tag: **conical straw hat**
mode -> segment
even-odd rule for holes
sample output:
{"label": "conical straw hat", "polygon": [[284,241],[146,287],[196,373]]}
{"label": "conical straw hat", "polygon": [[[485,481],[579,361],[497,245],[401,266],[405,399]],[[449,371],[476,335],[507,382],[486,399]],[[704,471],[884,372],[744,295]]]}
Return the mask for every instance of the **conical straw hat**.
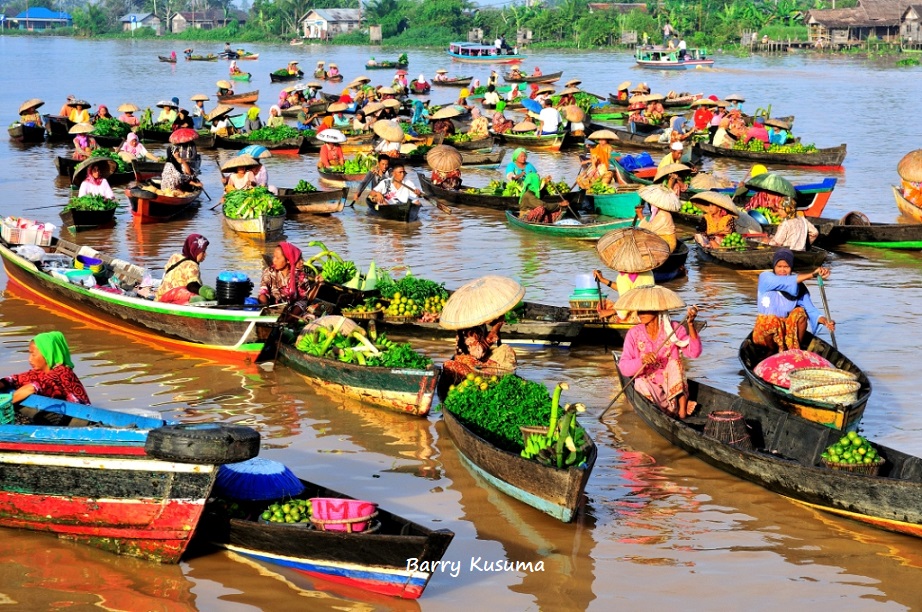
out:
{"label": "conical straw hat", "polygon": [[582,122],[585,117],[584,111],[579,107],[575,105],[568,105],[564,110],[564,114],[567,120],[573,122]]}
{"label": "conical straw hat", "polygon": [[372,114],[377,112],[384,108],[382,103],[376,102],[371,102],[365,106],[362,110],[364,111],[366,115]]}
{"label": "conical straw hat", "polygon": [[242,167],[251,167],[259,165],[259,162],[249,155],[238,155],[225,163],[221,168],[221,172],[230,172]]}
{"label": "conical straw hat", "polygon": [[912,182],[918,182],[922,181],[922,149],[918,149],[907,154],[898,162],[897,171],[900,177],[904,180]]}
{"label": "conical straw hat", "polygon": [[116,110],[123,113],[136,112],[140,110],[137,106],[131,103],[126,103],[119,106]]}
{"label": "conical straw hat", "polygon": [[346,111],[348,108],[348,104],[340,102],[336,102],[331,104],[327,107],[327,111],[333,113]]}
{"label": "conical straw hat", "polygon": [[560,95],[574,95],[577,93],[581,93],[579,89],[568,86],[560,92]]}
{"label": "conical straw hat", "polygon": [[94,126],[89,123],[84,122],[82,123],[78,123],[71,127],[68,132],[71,134],[85,134],[93,132]]}
{"label": "conical straw hat", "polygon": [[651,231],[638,228],[624,228],[606,233],[597,244],[597,252],[604,263],[611,269],[624,273],[638,273],[650,271],[664,263],[671,253],[668,243]]}
{"label": "conical straw hat", "polygon": [[540,94],[541,93],[547,93],[552,94],[555,92],[555,88],[553,86],[545,84],[545,85],[540,86],[536,91],[536,93]]}
{"label": "conical straw hat", "polygon": [[655,183],[659,181],[670,174],[685,171],[691,171],[690,167],[684,164],[678,163],[664,165],[658,169],[654,178]]}
{"label": "conical straw hat", "polygon": [[691,178],[689,185],[691,188],[701,190],[708,190],[721,188],[725,186],[713,174],[702,172],[700,172]]}
{"label": "conical straw hat", "polygon": [[619,140],[619,138],[615,132],[607,129],[594,131],[589,135],[589,139],[594,141],[598,141],[603,139],[608,140]]}
{"label": "conical straw hat", "polygon": [[398,108],[402,105],[398,99],[390,98],[383,101],[382,104],[385,108]]}
{"label": "conical straw hat", "polygon": [[734,93],[727,96],[726,96],[725,100],[731,102],[735,101],[740,102],[745,102],[745,98],[743,98],[741,94],[735,93]]}
{"label": "conical straw hat", "polygon": [[195,94],[189,98],[192,101],[207,101],[210,99],[208,95],[202,94]]}
{"label": "conical straw hat", "polygon": [[220,80],[216,82],[217,87],[225,89],[229,89],[231,88],[231,84],[229,81],[225,80]]}
{"label": "conical straw hat", "polygon": [[219,104],[206,118],[210,121],[225,115],[235,110],[229,105]]}
{"label": "conical straw hat", "polygon": [[462,166],[462,155],[458,150],[449,145],[439,145],[434,147],[427,153],[426,158],[429,165],[435,170],[442,172],[451,172],[458,169]]}
{"label": "conical straw hat", "polygon": [[117,169],[117,164],[114,160],[107,157],[98,156],[92,157],[82,162],[75,167],[72,181],[74,185],[79,185],[84,179],[90,167],[98,164],[100,167],[100,178],[106,178],[112,175]]}
{"label": "conical straw hat", "polygon": [[389,86],[383,86],[378,89],[378,92],[383,95],[395,95],[397,91],[393,88]]}
{"label": "conical straw hat", "polygon": [[633,288],[615,302],[614,307],[617,310],[644,312],[662,312],[685,307],[685,303],[680,296],[671,290],[660,286],[648,285]]}
{"label": "conical straw hat", "polygon": [[23,113],[30,109],[37,108],[41,107],[44,103],[41,99],[36,98],[25,101],[19,108],[19,113]]}
{"label": "conical straw hat", "polygon": [[447,106],[434,113],[431,117],[432,120],[448,119],[459,116],[461,115],[461,111],[454,106]]}
{"label": "conical straw hat", "polygon": [[402,142],[405,136],[403,131],[399,124],[391,120],[387,120],[383,121],[376,121],[373,127],[373,131],[380,137],[388,142],[397,143]]}
{"label": "conical straw hat", "polygon": [[629,81],[624,81],[617,86],[617,91],[626,90],[630,87],[631,82]]}
{"label": "conical straw hat", "polygon": [[490,322],[516,307],[525,295],[525,288],[514,280],[503,276],[488,275],[467,283],[453,293],[446,303],[440,316],[440,326],[446,329],[455,330],[465,329]]}
{"label": "conical straw hat", "polygon": [[565,87],[570,88],[576,88],[583,82],[579,79],[571,79],[565,83]]}
{"label": "conical straw hat", "polygon": [[528,132],[537,130],[537,125],[529,120],[525,120],[513,126],[512,131],[515,132]]}
{"label": "conical straw hat", "polygon": [[693,101],[690,106],[694,107],[703,106],[717,106],[717,102],[708,98],[702,98]]}
{"label": "conical straw hat", "polygon": [[698,206],[713,204],[728,211],[733,214],[738,215],[739,211],[729,196],[715,191],[705,191],[694,195],[689,199],[692,203]]}
{"label": "conical straw hat", "polygon": [[646,96],[646,101],[648,102],[661,101],[665,100],[665,96],[661,95],[663,94],[653,93],[655,94],[650,94]]}
{"label": "conical straw hat", "polygon": [[642,186],[637,192],[641,199],[662,210],[669,212],[679,212],[681,209],[681,203],[678,196],[671,190],[664,186],[655,184]]}

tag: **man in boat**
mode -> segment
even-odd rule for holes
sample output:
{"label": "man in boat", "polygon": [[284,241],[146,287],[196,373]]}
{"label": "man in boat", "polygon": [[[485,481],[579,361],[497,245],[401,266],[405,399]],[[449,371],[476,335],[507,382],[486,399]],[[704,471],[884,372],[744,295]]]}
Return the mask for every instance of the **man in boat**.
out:
{"label": "man in boat", "polygon": [[677,49],[678,49],[678,61],[685,61],[687,54],[687,49],[686,42],[683,37],[679,42]]}
{"label": "man in boat", "polygon": [[549,97],[544,100],[543,107],[538,117],[538,126],[537,135],[551,135],[557,133],[560,125],[561,119],[559,111],[552,106],[552,101]]}
{"label": "man in boat", "polygon": [[353,206],[356,201],[362,194],[366,188],[375,188],[382,180],[393,177],[390,169],[391,157],[385,154],[379,154],[376,166],[369,170],[356,190],[355,198],[352,202]]}
{"label": "man in boat", "polygon": [[752,335],[754,343],[765,347],[774,352],[801,348],[804,334],[809,326],[811,333],[815,334],[820,324],[826,326],[831,332],[835,331],[836,324],[822,315],[812,302],[805,283],[808,279],[820,277],[824,280],[829,278],[830,272],[829,268],[819,267],[812,271],[794,275],[792,271],[794,260],[793,252],[785,248],[780,248],[773,257],[773,270],[760,273],[758,283],[758,313]]}
{"label": "man in boat", "polygon": [[183,52],[186,60],[190,60],[193,54],[193,49],[191,48],[186,48]]}
{"label": "man in boat", "polygon": [[670,152],[663,156],[657,167],[662,168],[671,164],[680,164],[684,153],[684,144],[680,141],[675,141],[670,144]]}

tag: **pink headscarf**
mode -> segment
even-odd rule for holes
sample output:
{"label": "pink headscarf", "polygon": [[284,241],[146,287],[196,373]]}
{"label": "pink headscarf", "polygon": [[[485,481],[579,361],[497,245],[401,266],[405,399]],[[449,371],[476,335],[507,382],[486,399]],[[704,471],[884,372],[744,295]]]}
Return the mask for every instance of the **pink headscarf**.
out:
{"label": "pink headscarf", "polygon": [[301,250],[287,241],[283,241],[278,244],[289,266],[289,271],[288,286],[289,294],[292,298],[296,295],[297,285],[296,273],[297,269],[297,264],[302,258],[302,254]]}

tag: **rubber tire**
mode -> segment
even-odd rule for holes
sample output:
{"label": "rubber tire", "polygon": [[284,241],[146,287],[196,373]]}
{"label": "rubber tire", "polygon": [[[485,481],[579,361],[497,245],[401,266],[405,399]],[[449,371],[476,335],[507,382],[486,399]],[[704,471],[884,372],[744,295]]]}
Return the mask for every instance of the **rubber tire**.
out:
{"label": "rubber tire", "polygon": [[158,459],[186,463],[214,464],[218,465],[245,461],[258,455],[260,447],[260,433],[250,427],[208,423],[203,424],[184,424],[168,425],[154,429],[149,432],[145,445],[146,454]]}

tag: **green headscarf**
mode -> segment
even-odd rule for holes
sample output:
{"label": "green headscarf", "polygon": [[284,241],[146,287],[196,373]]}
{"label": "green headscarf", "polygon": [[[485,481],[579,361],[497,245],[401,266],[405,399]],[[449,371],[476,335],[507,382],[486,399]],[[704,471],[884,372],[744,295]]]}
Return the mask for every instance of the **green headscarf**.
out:
{"label": "green headscarf", "polygon": [[46,361],[49,368],[53,368],[62,364],[73,369],[74,365],[71,359],[69,348],[65,338],[61,332],[54,331],[37,334],[33,340],[40,353]]}
{"label": "green headscarf", "polygon": [[536,197],[540,198],[541,183],[541,179],[538,173],[532,172],[525,173],[523,180],[523,187],[522,196],[520,196],[520,203],[525,193],[529,192],[533,193]]}
{"label": "green headscarf", "polygon": [[255,107],[251,107],[247,112],[247,115],[248,119],[253,120],[257,119],[259,114],[260,110],[259,108],[254,106]]}
{"label": "green headscarf", "polygon": [[526,149],[522,147],[519,147],[514,150],[511,158],[513,162],[516,162],[519,155],[523,153],[527,153]]}
{"label": "green headscarf", "polygon": [[496,105],[495,111],[502,113],[506,107],[507,105],[505,101],[504,100],[500,100]]}

